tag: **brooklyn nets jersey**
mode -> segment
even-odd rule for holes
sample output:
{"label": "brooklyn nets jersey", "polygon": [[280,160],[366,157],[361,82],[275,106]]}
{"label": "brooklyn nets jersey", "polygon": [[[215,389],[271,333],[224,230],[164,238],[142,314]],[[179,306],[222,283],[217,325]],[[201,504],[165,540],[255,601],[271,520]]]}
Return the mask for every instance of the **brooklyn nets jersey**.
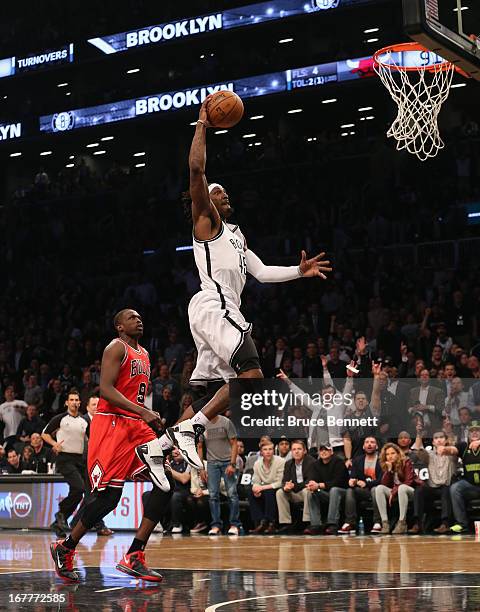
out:
{"label": "brooklyn nets jersey", "polygon": [[251,331],[251,324],[247,322],[240,311],[241,293],[245,284],[247,268],[245,254],[245,240],[238,227],[222,222],[219,234],[210,241],[201,241],[194,239],[193,250],[201,282],[201,290],[193,296],[189,304],[188,313],[191,331],[198,352],[197,363],[190,380],[191,384],[204,384],[211,381],[228,380],[236,375],[232,365],[233,358],[243,342],[245,335]]}
{"label": "brooklyn nets jersey", "polygon": [[219,234],[213,239],[206,241],[201,241],[194,238],[193,248],[196,265],[199,272],[201,284],[201,290],[215,293],[223,308],[225,308],[225,302],[232,304],[239,308],[241,301],[241,293],[245,284],[247,268],[245,254],[245,238],[237,226],[223,222]]}

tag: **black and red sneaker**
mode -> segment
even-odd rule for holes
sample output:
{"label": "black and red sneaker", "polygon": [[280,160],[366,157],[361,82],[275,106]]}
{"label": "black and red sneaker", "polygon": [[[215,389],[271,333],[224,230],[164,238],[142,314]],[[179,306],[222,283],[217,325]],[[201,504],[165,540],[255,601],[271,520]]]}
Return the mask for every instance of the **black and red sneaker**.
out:
{"label": "black and red sneaker", "polygon": [[163,580],[163,576],[159,573],[147,567],[145,561],[145,555],[143,551],[136,551],[129,554],[125,554],[122,558],[120,562],[116,565],[116,569],[133,577],[143,580],[153,582],[160,582]]}
{"label": "black and red sneaker", "polygon": [[58,541],[50,544],[50,550],[52,558],[54,562],[57,575],[65,581],[72,582],[79,582],[80,578],[74,568],[73,564],[76,551],[63,546],[63,541]]}

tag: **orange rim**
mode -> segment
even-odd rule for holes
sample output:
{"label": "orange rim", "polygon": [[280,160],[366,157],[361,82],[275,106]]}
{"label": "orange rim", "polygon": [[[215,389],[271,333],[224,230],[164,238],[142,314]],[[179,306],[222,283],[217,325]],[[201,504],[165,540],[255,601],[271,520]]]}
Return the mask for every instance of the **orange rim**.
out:
{"label": "orange rim", "polygon": [[395,71],[402,71],[406,72],[411,71],[426,71],[433,72],[450,70],[452,67],[461,72],[457,67],[447,60],[437,64],[432,64],[425,66],[401,66],[394,64],[388,64],[381,61],[380,56],[388,53],[399,52],[426,51],[429,53],[435,53],[430,50],[415,42],[406,42],[408,43],[403,43],[387,46],[375,52],[373,56],[374,63],[385,68]]}

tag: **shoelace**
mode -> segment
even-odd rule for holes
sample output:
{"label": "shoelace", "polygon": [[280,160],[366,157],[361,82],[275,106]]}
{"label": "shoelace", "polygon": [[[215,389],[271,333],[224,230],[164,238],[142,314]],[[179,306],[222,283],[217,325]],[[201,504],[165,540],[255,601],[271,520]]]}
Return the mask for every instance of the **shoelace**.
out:
{"label": "shoelace", "polygon": [[133,562],[132,564],[135,569],[135,566],[142,565],[140,566],[145,567],[145,555],[143,551],[138,551],[134,553],[133,553],[130,558]]}
{"label": "shoelace", "polygon": [[74,571],[74,568],[73,564],[76,552],[75,550],[68,550],[66,551],[68,552],[64,553],[65,561],[65,568],[69,571]]}

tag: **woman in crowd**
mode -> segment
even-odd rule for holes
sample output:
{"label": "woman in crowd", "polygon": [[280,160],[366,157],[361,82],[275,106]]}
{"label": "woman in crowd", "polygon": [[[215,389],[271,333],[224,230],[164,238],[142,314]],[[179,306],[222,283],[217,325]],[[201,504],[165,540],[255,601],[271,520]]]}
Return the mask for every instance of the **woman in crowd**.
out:
{"label": "woman in crowd", "polygon": [[390,534],[390,528],[388,512],[398,498],[399,508],[399,519],[392,533],[397,534],[403,534],[407,532],[406,516],[409,502],[413,497],[415,487],[424,485],[416,475],[412,463],[395,443],[386,443],[381,451],[380,462],[383,473],[381,484],[375,488],[376,500],[382,521],[382,527],[381,534]]}
{"label": "woman in crowd", "polygon": [[35,466],[33,461],[33,457],[34,451],[31,445],[25,445],[22,451],[21,458],[23,465],[23,469],[28,470],[35,470]]}

